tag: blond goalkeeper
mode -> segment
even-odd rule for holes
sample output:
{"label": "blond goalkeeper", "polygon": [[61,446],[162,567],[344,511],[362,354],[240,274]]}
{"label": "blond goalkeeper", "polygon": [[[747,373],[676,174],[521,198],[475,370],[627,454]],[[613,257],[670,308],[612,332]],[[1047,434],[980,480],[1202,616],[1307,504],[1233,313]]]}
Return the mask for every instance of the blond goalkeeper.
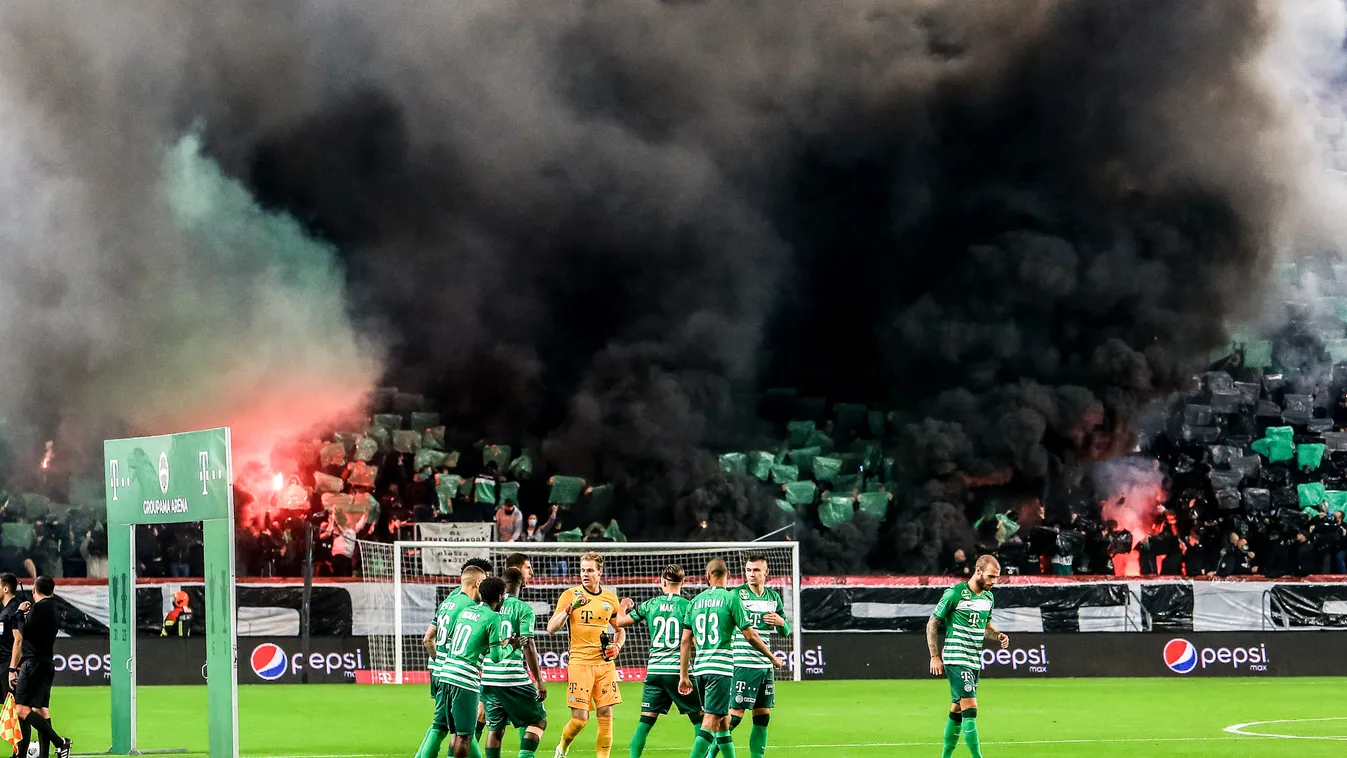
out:
{"label": "blond goalkeeper", "polygon": [[555,753],[556,758],[566,757],[572,743],[588,722],[591,710],[596,714],[598,725],[596,745],[597,758],[609,758],[613,733],[612,708],[621,701],[615,662],[625,639],[625,631],[612,626],[612,622],[619,610],[619,600],[615,593],[601,586],[604,558],[594,551],[580,556],[580,584],[565,591],[558,600],[555,612],[547,624],[548,633],[556,633],[562,626],[569,625],[570,648],[569,652],[567,703],[571,711],[571,718],[565,727]]}

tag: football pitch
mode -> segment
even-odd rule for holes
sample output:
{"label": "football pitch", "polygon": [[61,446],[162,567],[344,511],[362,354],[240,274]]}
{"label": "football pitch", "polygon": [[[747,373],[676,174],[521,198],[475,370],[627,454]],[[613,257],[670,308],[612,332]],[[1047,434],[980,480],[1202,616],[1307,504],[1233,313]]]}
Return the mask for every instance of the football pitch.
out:
{"label": "football pitch", "polygon": [[[1240,756],[1331,756],[1347,752],[1347,678],[1282,679],[1133,679],[983,680],[979,700],[979,728],[984,756],[1024,758],[1043,756],[1121,756],[1186,758]],[[429,723],[431,707],[427,686],[294,685],[240,686],[240,746],[244,756],[412,757]],[[927,681],[847,681],[779,683],[767,755],[775,758],[939,756],[949,689],[942,679]],[[205,687],[143,687],[139,689],[140,749],[183,747],[202,756],[207,743]],[[103,752],[109,745],[108,688],[57,688],[53,694],[53,721],[58,730],[74,739],[75,753]],[[685,717],[663,717],[650,736],[645,754],[657,758],[687,755],[693,730]],[[628,684],[615,718],[612,758],[625,758],[639,708],[640,684]],[[565,720],[564,685],[550,687],[548,732],[537,755],[550,757]],[[573,758],[595,756],[592,722],[570,750]],[[747,758],[748,728],[736,734],[737,754]],[[517,755],[517,732],[507,733],[503,756]],[[969,755],[962,743],[954,755]]]}

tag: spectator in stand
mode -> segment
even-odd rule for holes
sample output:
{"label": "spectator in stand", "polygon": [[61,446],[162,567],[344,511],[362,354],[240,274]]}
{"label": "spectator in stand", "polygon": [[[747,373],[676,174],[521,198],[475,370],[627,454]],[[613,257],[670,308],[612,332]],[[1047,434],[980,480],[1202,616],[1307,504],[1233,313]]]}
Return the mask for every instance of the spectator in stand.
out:
{"label": "spectator in stand", "polygon": [[495,522],[497,529],[497,539],[502,542],[513,542],[522,539],[524,532],[524,521],[522,513],[513,500],[507,499],[504,504],[495,514]]}
{"label": "spectator in stand", "polygon": [[1340,563],[1344,546],[1347,542],[1347,529],[1344,528],[1341,511],[1325,513],[1311,522],[1309,532],[1312,537],[1316,555],[1313,561],[1313,573],[1331,573],[1338,574],[1347,573],[1347,567]]}
{"label": "spectator in stand", "polygon": [[1303,531],[1298,531],[1290,548],[1289,554],[1291,573],[1298,577],[1308,576],[1316,571],[1315,564],[1315,552],[1314,547],[1310,542],[1307,534]]}
{"label": "spectator in stand", "polygon": [[1234,575],[1247,575],[1257,571],[1254,561],[1255,556],[1248,548],[1247,541],[1235,532],[1231,532],[1228,536],[1227,540],[1221,551],[1217,564],[1216,575],[1222,577],[1226,577]]}
{"label": "spectator in stand", "polygon": [[538,518],[536,514],[532,514],[528,517],[526,530],[523,538],[528,541],[543,542],[548,538],[549,533],[553,528],[557,521],[558,505],[553,503],[550,507],[550,515],[549,520],[539,527],[538,522]]}
{"label": "spectator in stand", "polygon": [[971,578],[973,567],[972,563],[968,560],[964,550],[961,548],[955,550],[947,570],[950,575],[966,578]]}
{"label": "spectator in stand", "polygon": [[491,521],[495,518],[496,510],[499,499],[500,484],[499,467],[495,460],[488,462],[483,473],[476,476],[473,480],[473,501],[476,505],[477,511],[477,521]]}
{"label": "spectator in stand", "polygon": [[1183,547],[1184,573],[1190,577],[1201,576],[1209,573],[1211,569],[1200,535],[1197,531],[1193,529],[1185,539]]}

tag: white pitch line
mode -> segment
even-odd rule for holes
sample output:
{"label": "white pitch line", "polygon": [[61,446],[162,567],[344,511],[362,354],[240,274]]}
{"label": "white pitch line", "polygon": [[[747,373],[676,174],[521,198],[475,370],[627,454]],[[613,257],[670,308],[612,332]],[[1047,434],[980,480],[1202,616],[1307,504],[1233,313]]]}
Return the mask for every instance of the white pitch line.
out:
{"label": "white pitch line", "polygon": [[[1338,720],[1347,720],[1347,716],[1324,718],[1252,722],[1227,727],[1223,730],[1233,736],[1088,739],[1024,740],[1018,741],[983,741],[983,744],[1001,747],[1068,744],[1131,744],[1197,742],[1228,742],[1243,741],[1247,738],[1286,738],[1309,739],[1347,740],[1347,737],[1321,737],[1263,734],[1238,731],[1242,728],[1264,724]],[[926,741],[922,742],[853,743],[773,745],[777,749],[830,750],[849,748],[870,749],[906,747],[939,747],[942,743]],[[342,753],[336,754],[274,755],[254,756],[250,758],[378,758],[385,754],[365,753]],[[686,747],[648,747],[646,752],[686,752]]]}
{"label": "white pitch line", "polygon": [[1223,731],[1233,734],[1248,736],[1287,739],[1328,740],[1335,741],[1347,741],[1347,736],[1328,736],[1294,735],[1261,733],[1245,731],[1249,727],[1277,724],[1341,721],[1347,720],[1347,717],[1321,717],[1317,718],[1308,718],[1269,720],[1250,722],[1225,727]]}

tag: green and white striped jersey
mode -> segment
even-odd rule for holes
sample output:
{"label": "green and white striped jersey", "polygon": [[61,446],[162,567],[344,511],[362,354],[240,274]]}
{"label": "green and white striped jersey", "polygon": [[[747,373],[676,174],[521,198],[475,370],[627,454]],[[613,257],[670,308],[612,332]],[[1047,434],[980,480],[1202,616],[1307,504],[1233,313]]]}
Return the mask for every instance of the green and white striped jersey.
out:
{"label": "green and white striped jersey", "polygon": [[966,581],[952,587],[943,594],[933,613],[934,617],[944,623],[946,636],[941,655],[944,664],[960,666],[980,670],[982,666],[982,652],[986,627],[990,620],[994,602],[993,595],[989,589],[975,594]]}
{"label": "green and white striped jersey", "polygon": [[501,644],[499,615],[484,604],[478,603],[460,610],[453,621],[453,630],[450,636],[449,654],[441,665],[441,677],[451,685],[480,692],[483,660],[492,655],[494,648],[498,660]]}
{"label": "green and white striped jersey", "polygon": [[[788,622],[785,627],[773,627],[763,620],[768,613],[776,613],[784,618],[785,612],[782,597],[773,589],[764,586],[762,595],[755,594],[747,583],[732,590],[738,597],[744,607],[751,625],[766,643],[771,647],[771,639],[774,634],[789,635],[791,631]],[[734,665],[739,668],[760,669],[774,669],[773,662],[750,644],[741,632],[736,632],[733,641]]]}
{"label": "green and white striped jersey", "polygon": [[[523,650],[515,647],[505,647],[501,663],[495,663],[488,659],[483,664],[481,677],[482,685],[496,687],[529,686],[532,682],[525,667]],[[529,604],[515,597],[507,594],[497,614],[500,618],[500,639],[503,641],[518,634],[525,637],[533,637],[535,626],[535,612]]]}
{"label": "green and white striped jersey", "polygon": [[687,627],[692,630],[696,651],[696,657],[691,674],[697,676],[717,676],[732,677],[734,672],[733,638],[736,633],[750,626],[747,614],[737,594],[723,587],[711,587],[700,594],[694,599],[686,621]]}
{"label": "green and white striped jersey", "polygon": [[680,646],[688,612],[693,604],[682,596],[670,594],[654,597],[644,602],[631,611],[630,616],[633,620],[646,622],[650,635],[650,647],[647,663],[647,674],[680,675]]}
{"label": "green and white striped jersey", "polygon": [[436,637],[434,643],[436,651],[428,663],[428,668],[433,680],[441,682],[446,681],[442,675],[442,670],[449,655],[453,620],[462,609],[473,605],[477,602],[464,593],[460,587],[453,590],[438,606],[432,621],[436,628]]}

